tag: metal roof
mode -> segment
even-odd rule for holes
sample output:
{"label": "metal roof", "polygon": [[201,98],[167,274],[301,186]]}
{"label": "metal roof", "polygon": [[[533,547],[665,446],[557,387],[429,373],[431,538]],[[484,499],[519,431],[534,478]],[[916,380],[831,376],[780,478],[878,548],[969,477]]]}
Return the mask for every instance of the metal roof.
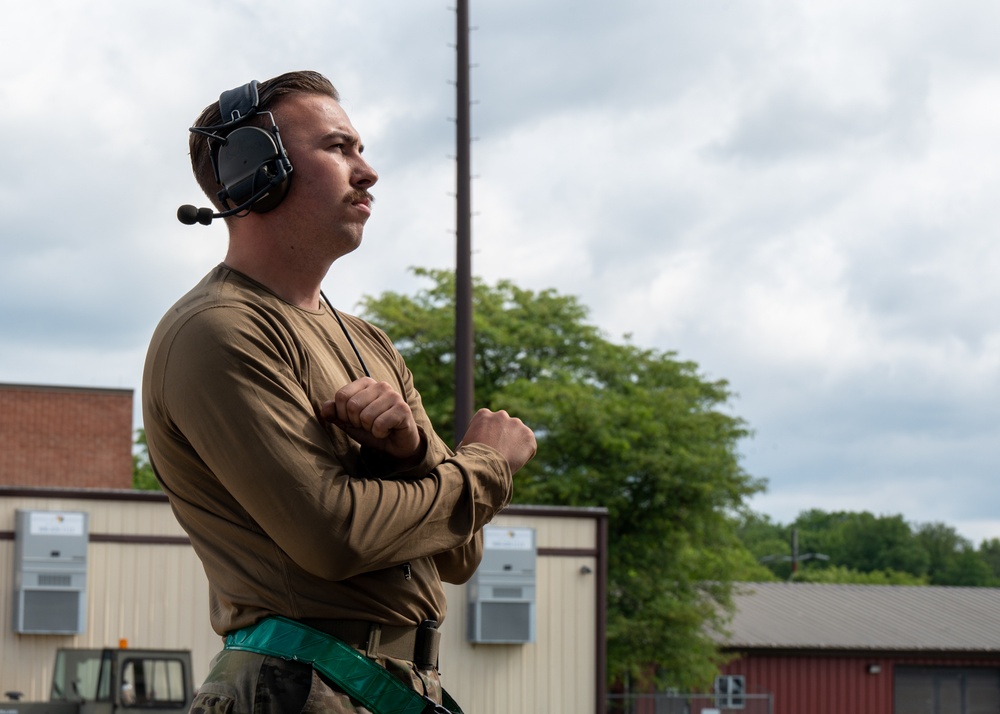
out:
{"label": "metal roof", "polygon": [[718,638],[728,648],[863,650],[906,651],[1000,652],[1000,588],[850,585],[793,583],[737,583],[734,595],[736,613],[725,634]]}

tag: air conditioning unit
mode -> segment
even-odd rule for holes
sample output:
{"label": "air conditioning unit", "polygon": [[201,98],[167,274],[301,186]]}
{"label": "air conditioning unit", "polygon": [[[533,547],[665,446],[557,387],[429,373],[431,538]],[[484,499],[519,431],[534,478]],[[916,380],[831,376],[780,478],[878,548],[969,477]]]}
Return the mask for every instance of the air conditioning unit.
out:
{"label": "air conditioning unit", "polygon": [[468,584],[468,641],[475,643],[506,644],[519,644],[535,642],[536,578],[537,552],[534,529],[487,526],[484,530],[484,551],[481,563]]}
{"label": "air conditioning unit", "polygon": [[14,574],[13,628],[15,632],[26,634],[79,634],[84,632],[86,609],[87,549],[89,537],[87,513],[17,510],[16,515]]}

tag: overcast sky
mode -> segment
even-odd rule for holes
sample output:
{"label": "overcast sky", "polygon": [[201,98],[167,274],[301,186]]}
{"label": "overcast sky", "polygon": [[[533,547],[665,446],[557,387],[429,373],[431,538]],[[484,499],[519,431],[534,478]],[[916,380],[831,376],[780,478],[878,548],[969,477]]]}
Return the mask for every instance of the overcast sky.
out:
{"label": "overcast sky", "polygon": [[[769,486],[750,506],[784,524],[809,508],[902,514],[913,523],[944,522],[972,541],[1000,537],[1000,249],[997,209],[1000,192],[1000,6],[993,0],[686,0],[597,2],[593,0],[472,0],[474,272],[481,278],[576,295],[609,338],[676,352],[710,379],[727,379],[736,395],[730,407],[755,433],[742,446],[745,468]],[[183,227],[174,217],[179,203],[206,204],[189,171],[186,127],[224,90],[293,69],[316,69],[331,77],[381,176],[363,247],[335,265],[324,286],[334,303],[351,312],[361,296],[419,288],[408,267],[454,268],[454,13],[446,3],[173,0],[169,3],[35,0],[6,6],[0,56],[0,382],[126,388],[139,392],[146,344],[158,319],[173,301],[221,259],[227,245],[224,225]],[[54,429],[73,429],[53,415]]]}

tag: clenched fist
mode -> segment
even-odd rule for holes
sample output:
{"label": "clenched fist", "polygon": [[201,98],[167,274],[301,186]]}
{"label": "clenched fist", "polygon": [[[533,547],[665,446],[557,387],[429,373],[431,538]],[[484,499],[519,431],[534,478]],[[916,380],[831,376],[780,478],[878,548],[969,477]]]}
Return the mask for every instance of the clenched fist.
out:
{"label": "clenched fist", "polygon": [[340,389],[332,400],[322,404],[320,416],[340,428],[362,445],[377,449],[399,459],[410,459],[418,455],[427,446],[422,440],[409,406],[401,394],[386,382],[379,382],[369,377],[362,377]]}
{"label": "clenched fist", "polygon": [[506,459],[512,474],[523,467],[536,453],[537,446],[533,431],[520,420],[503,411],[493,412],[487,409],[481,409],[473,417],[460,446],[472,443],[482,443],[497,449]]}

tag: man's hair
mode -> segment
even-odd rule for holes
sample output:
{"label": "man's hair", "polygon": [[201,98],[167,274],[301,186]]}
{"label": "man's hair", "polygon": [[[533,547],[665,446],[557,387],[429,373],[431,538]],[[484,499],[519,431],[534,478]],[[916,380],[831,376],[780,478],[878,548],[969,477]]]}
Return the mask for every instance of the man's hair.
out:
{"label": "man's hair", "polygon": [[[317,94],[327,96],[339,102],[339,93],[331,82],[321,74],[313,71],[296,71],[283,74],[277,77],[260,82],[258,86],[259,99],[258,112],[273,110],[284,97],[295,94]],[[193,172],[198,183],[217,209],[221,211],[226,209],[219,200],[217,194],[219,190],[212,161],[210,144],[206,136],[191,132],[189,139],[190,154]],[[218,100],[205,108],[196,120],[194,126],[216,126],[223,123]],[[259,121],[254,118],[249,120],[249,124],[259,124]]]}

